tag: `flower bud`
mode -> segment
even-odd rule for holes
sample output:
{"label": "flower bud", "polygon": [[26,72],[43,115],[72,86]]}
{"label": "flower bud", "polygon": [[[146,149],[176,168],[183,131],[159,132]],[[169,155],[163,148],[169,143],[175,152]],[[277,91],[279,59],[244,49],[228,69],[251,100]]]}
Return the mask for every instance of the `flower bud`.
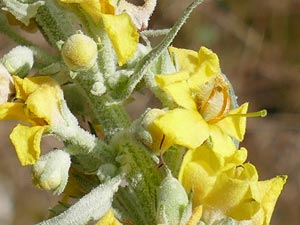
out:
{"label": "flower bud", "polygon": [[115,176],[116,176],[117,171],[117,167],[115,165],[108,163],[101,165],[98,170],[97,173],[97,175],[99,179],[101,182],[109,180]]}
{"label": "flower bud", "polygon": [[75,34],[69,37],[62,47],[61,53],[64,61],[69,68],[74,71],[84,71],[89,69],[95,64],[97,57],[97,45],[93,39],[83,34],[79,33],[80,34]]}
{"label": "flower bud", "polygon": [[18,46],[14,48],[8,53],[3,57],[2,62],[3,64],[6,68],[11,74],[16,75],[22,78],[26,76],[28,74],[32,67],[34,62],[34,59],[32,51],[28,48],[24,46]]}
{"label": "flower bud", "polygon": [[188,205],[189,202],[188,197],[184,189],[177,179],[176,179],[170,174],[169,173],[159,186],[157,202],[158,203],[157,212],[157,222],[163,224],[169,224],[176,225],[180,224],[181,219],[184,213],[185,209]]}
{"label": "flower bud", "polygon": [[0,65],[0,104],[2,104],[8,101],[10,97],[14,92],[13,87],[13,81],[11,76],[5,67],[1,64]]}
{"label": "flower bud", "polygon": [[44,155],[37,161],[33,167],[32,172],[33,182],[40,188],[46,190],[51,190],[55,194],[61,194],[64,189],[67,183],[68,177],[68,173],[71,162],[69,154],[64,151],[60,150],[54,150]]}

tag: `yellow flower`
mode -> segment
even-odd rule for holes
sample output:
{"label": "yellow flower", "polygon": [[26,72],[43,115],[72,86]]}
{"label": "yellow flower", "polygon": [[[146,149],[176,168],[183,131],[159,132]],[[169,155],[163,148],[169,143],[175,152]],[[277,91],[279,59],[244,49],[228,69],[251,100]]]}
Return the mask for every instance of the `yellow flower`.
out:
{"label": "yellow flower", "polygon": [[[179,108],[165,112],[162,111],[153,116],[152,113],[158,109],[154,109],[146,115],[146,120],[150,120],[144,125],[152,137],[152,142],[149,147],[153,150],[152,151],[158,154],[163,153],[171,146],[175,144],[191,148],[195,148],[202,144],[208,137],[209,130],[207,124],[203,119],[200,114],[193,111],[192,111]],[[147,117],[153,117],[150,119]]]}
{"label": "yellow flower", "polygon": [[97,24],[102,19],[105,29],[111,41],[115,51],[117,55],[119,67],[123,65],[130,59],[131,59],[136,51],[139,39],[139,35],[137,29],[132,21],[130,17],[127,13],[123,13],[119,15],[115,15],[116,7],[110,0],[59,0],[60,2],[67,3],[78,3],[83,9],[93,20]]}
{"label": "yellow flower", "polygon": [[247,156],[247,151],[243,148],[234,152],[231,156],[226,156],[211,150],[207,145],[203,145],[196,149],[188,151],[184,158],[179,175],[179,179],[188,193],[192,191],[193,208],[202,206],[202,215],[201,220],[206,223],[211,224],[226,217],[230,217],[239,221],[248,221],[255,225],[266,225],[270,223],[271,216],[277,199],[286,181],[287,176],[278,176],[272,179],[264,181],[258,181],[258,176],[255,166],[249,163],[243,163]]}
{"label": "yellow flower", "polygon": [[[180,136],[185,138],[184,142],[175,141],[174,144],[178,144],[191,148],[195,148],[199,146],[209,137],[214,149],[224,149],[229,156],[235,149],[231,137],[241,141],[245,134],[248,103],[246,103],[232,111],[232,103],[229,91],[229,85],[222,76],[217,55],[208,49],[201,47],[198,53],[190,50],[171,48],[170,53],[174,55],[175,64],[178,68],[179,72],[167,75],[156,75],[156,81],[159,87],[171,97],[181,109],[170,110],[155,120],[153,122],[157,130],[164,134],[166,139],[178,139],[175,137]],[[201,124],[198,129],[191,124]],[[178,128],[178,124],[187,124]],[[182,113],[174,113],[178,111]]]}
{"label": "yellow flower", "polygon": [[60,107],[63,96],[62,92],[58,84],[54,80],[49,77],[35,77],[22,79],[15,76],[13,78],[16,91],[16,102],[8,102],[0,105],[0,120],[22,120],[26,125],[18,124],[13,130],[10,136],[11,141],[15,147],[18,157],[22,165],[34,164],[39,159],[40,151],[40,143],[42,135],[48,132],[52,125],[62,124],[63,120]]}

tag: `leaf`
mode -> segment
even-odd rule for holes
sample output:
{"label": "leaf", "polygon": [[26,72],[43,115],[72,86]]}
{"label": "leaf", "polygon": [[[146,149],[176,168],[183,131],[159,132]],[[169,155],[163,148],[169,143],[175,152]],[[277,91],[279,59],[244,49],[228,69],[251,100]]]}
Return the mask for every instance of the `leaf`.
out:
{"label": "leaf", "polygon": [[121,178],[122,177],[118,176],[105,183],[100,185],[94,189],[89,193],[83,197],[75,204],[61,214],[55,217],[37,224],[35,225],[84,225],[92,221],[98,220],[105,215],[105,214],[111,207],[112,202],[114,193],[117,191],[119,186],[121,182]]}

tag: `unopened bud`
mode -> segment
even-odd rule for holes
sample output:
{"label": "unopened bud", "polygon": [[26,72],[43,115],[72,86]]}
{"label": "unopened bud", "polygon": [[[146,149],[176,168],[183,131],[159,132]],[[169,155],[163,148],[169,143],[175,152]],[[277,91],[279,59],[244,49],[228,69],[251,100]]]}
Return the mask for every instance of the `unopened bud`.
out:
{"label": "unopened bud", "polygon": [[93,39],[83,34],[79,33],[80,34],[75,34],[69,37],[62,47],[61,53],[64,61],[69,68],[74,71],[84,71],[89,69],[95,64],[97,57],[97,45]]}
{"label": "unopened bud", "polygon": [[158,196],[157,201],[158,205],[157,209],[157,222],[162,224],[166,224],[179,225],[185,210],[189,203],[188,197],[185,190],[178,180],[170,174],[169,173],[165,179],[162,182],[159,187],[158,192]]}
{"label": "unopened bud", "polygon": [[14,48],[11,51],[5,55],[4,56],[2,60],[3,65],[4,65],[10,74],[15,75],[16,75],[22,78],[26,76],[30,71],[33,65],[34,61],[33,53],[32,52],[28,47],[22,46],[18,46]]}
{"label": "unopened bud", "polygon": [[40,188],[46,190],[51,190],[55,194],[61,194],[64,189],[67,183],[68,177],[68,173],[71,162],[69,154],[64,151],[60,150],[54,150],[44,155],[37,161],[33,167],[32,172],[33,182]]}

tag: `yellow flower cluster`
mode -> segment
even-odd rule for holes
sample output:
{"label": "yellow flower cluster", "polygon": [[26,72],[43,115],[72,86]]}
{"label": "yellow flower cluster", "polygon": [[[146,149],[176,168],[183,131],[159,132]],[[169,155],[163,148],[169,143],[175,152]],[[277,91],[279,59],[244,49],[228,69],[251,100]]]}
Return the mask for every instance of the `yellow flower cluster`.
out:
{"label": "yellow flower cluster", "polygon": [[[187,193],[191,193],[194,213],[188,224],[197,224],[200,220],[208,224],[212,224],[225,218],[229,217],[241,222],[237,224],[246,224],[265,225],[269,223],[276,201],[286,181],[286,176],[279,176],[267,181],[258,181],[258,176],[255,166],[246,162],[247,151],[244,147],[238,150],[234,142],[243,140],[246,128],[246,117],[253,116],[253,113],[247,114],[248,102],[234,109],[234,102],[230,94],[230,85],[225,79],[221,72],[217,55],[205,47],[201,47],[199,52],[171,47],[169,51],[173,58],[178,72],[171,74],[156,75],[156,80],[159,87],[177,104],[177,108],[166,110],[156,110],[149,114],[150,119],[146,126],[153,139],[151,147],[154,152],[162,154],[172,145],[179,145],[188,148],[180,168],[179,179]],[[265,111],[255,112],[254,116],[265,116]]]}
{"label": "yellow flower cluster", "polygon": [[[66,104],[61,87],[49,76],[27,76],[33,66],[33,52],[30,56],[29,66],[20,72],[7,69],[8,63],[0,65],[0,120],[17,120],[19,124],[12,131],[10,137],[22,165],[33,165],[33,180],[36,185],[57,194],[65,193],[65,201],[75,193],[79,196],[86,195],[62,214],[41,224],[57,224],[55,220],[67,221],[71,218],[85,217],[77,224],[85,224],[93,219],[98,220],[98,225],[108,225],[133,224],[132,220],[135,224],[186,225],[210,224],[269,225],[278,196],[286,182],[287,176],[280,176],[260,182],[256,167],[247,161],[247,150],[238,144],[243,141],[246,130],[246,118],[256,116],[266,116],[266,110],[248,114],[248,102],[238,106],[230,84],[220,68],[218,55],[203,46],[196,52],[191,50],[169,47],[169,54],[164,52],[172,33],[176,34],[176,29],[171,29],[163,45],[159,45],[148,53],[138,48],[139,36],[138,31],[146,28],[150,16],[156,4],[157,0],[145,0],[145,5],[138,7],[126,1],[108,0],[54,0],[67,9],[73,9],[85,18],[82,27],[89,26],[96,28],[97,32],[73,32],[71,36],[57,42],[62,59],[39,70],[56,78],[61,74],[68,78],[59,78],[75,93],[79,87],[88,103],[82,107],[91,107],[91,115],[84,111],[83,116],[90,119],[91,131],[100,124],[106,137],[98,137],[80,127],[77,120]],[[168,108],[150,110],[132,124],[127,113],[118,100],[132,93],[143,78],[162,95]],[[52,134],[65,144],[65,149],[52,151],[40,157],[40,143],[43,134]],[[88,194],[84,193],[76,185],[75,177],[91,175],[97,180],[94,185],[102,184]],[[165,71],[157,66],[157,57],[164,57],[171,71],[177,71],[170,74],[153,74]],[[172,148],[180,151],[180,157],[174,157],[165,162],[163,156]],[[148,149],[160,156],[161,161],[167,170],[158,169],[157,156],[148,153]],[[168,164],[174,158],[176,160],[178,178]],[[78,215],[79,207],[91,207],[89,212]],[[69,169],[75,161],[74,170],[78,170],[78,176]],[[117,198],[112,198],[122,180]],[[70,99],[78,102],[77,93]],[[137,138],[143,135],[144,144]],[[102,197],[107,197],[102,208]],[[102,54],[113,50],[115,54]],[[134,137],[136,132],[140,132],[138,137]],[[222,221],[235,221],[230,224]],[[80,6],[72,8],[70,4]],[[101,44],[100,36],[105,40]],[[106,69],[113,64],[113,69]]]}

